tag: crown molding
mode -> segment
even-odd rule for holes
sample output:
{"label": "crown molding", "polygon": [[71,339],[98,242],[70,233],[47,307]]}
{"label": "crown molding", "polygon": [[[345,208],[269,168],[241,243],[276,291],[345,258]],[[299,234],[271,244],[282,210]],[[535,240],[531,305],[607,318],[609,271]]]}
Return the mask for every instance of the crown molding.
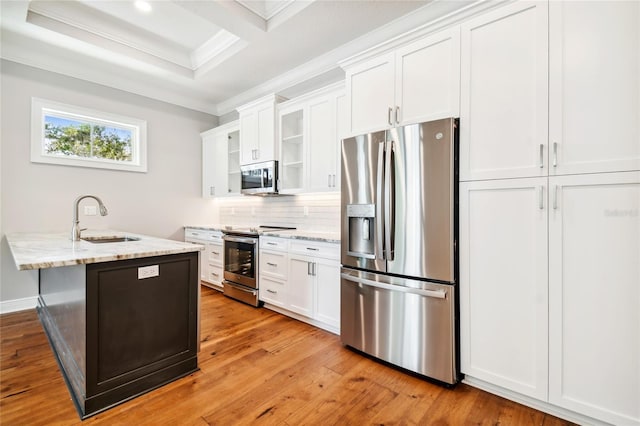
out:
{"label": "crown molding", "polygon": [[411,30],[396,36],[354,55],[344,59],[339,62],[340,67],[344,69],[369,59],[389,52],[407,44],[415,41],[437,32],[444,30],[488,11],[512,2],[516,0],[481,0],[475,1],[462,8],[452,9],[451,4],[456,3],[444,0],[436,0],[418,11],[421,13],[410,14],[414,17],[421,15],[426,18],[432,17]]}
{"label": "crown molding", "polygon": [[214,107],[215,114],[220,116],[232,112],[235,108],[267,93],[282,93],[295,86],[300,85],[326,74],[334,74],[345,67],[385,52],[409,42],[454,25],[484,12],[516,0],[469,0],[464,8],[460,8],[460,1],[436,0],[371,32],[353,40],[329,52],[303,64],[289,71],[235,96],[219,103]]}
{"label": "crown molding", "polygon": [[201,137],[203,138],[215,135],[221,132],[231,132],[239,130],[239,120],[236,120],[229,122],[200,133]]}

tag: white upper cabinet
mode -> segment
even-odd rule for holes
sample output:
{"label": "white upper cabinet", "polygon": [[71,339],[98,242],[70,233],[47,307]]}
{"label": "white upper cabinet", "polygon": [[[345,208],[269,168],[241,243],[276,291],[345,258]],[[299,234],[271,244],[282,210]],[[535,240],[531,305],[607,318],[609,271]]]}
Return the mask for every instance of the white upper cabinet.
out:
{"label": "white upper cabinet", "polygon": [[460,55],[459,28],[456,27],[427,37],[393,51],[346,68],[346,75],[349,123],[348,134],[355,135],[401,125],[448,117],[455,117],[459,116],[460,65]]}
{"label": "white upper cabinet", "polygon": [[275,135],[276,104],[284,99],[275,95],[268,95],[249,104],[238,108],[240,127],[240,165],[243,165],[266,161],[275,160],[278,158]]}
{"label": "white upper cabinet", "polygon": [[395,107],[394,85],[395,65],[395,53],[392,52],[347,69],[346,74],[347,91],[349,98],[349,110],[351,119],[350,128],[350,134],[363,134],[371,131],[383,129],[391,126],[393,119],[392,114]]}
{"label": "white upper cabinet", "polygon": [[338,133],[338,126],[343,124],[338,107],[338,97],[344,97],[344,90],[341,85],[334,85],[311,93],[300,98],[280,105],[278,109],[281,163],[281,192],[286,193],[325,191],[338,191],[339,169],[339,157],[340,137]]}
{"label": "white upper cabinet", "polygon": [[336,129],[336,95],[322,98],[308,104],[308,136],[309,163],[307,191],[333,191],[337,189],[336,183],[337,179],[336,165],[338,158],[338,151],[339,141]]}
{"label": "white upper cabinet", "polygon": [[423,39],[401,48],[396,51],[396,78],[395,83],[396,109],[393,116],[396,124],[408,124],[459,116],[460,82],[460,29],[456,27],[451,29]]}
{"label": "white upper cabinet", "polygon": [[548,174],[548,5],[542,2],[518,2],[488,13],[461,25],[461,92],[460,137],[461,150],[460,179],[465,180],[544,176]]}
{"label": "white upper cabinet", "polygon": [[235,121],[202,133],[202,195],[206,198],[233,195],[238,195],[240,191],[239,146],[239,123]]}
{"label": "white upper cabinet", "polygon": [[461,368],[463,373],[519,393],[543,400],[547,399],[547,344],[548,340],[547,269],[548,262],[547,241],[547,177],[463,182],[460,186],[460,258]]}
{"label": "white upper cabinet", "polygon": [[549,300],[549,365],[550,369],[549,402],[612,424],[621,425],[640,425],[640,172],[621,172],[549,177],[550,197],[549,222],[550,229]]}
{"label": "white upper cabinet", "polygon": [[552,1],[549,6],[550,62],[550,119],[549,137],[551,160],[550,174],[567,174],[635,170],[640,170],[640,1]]}

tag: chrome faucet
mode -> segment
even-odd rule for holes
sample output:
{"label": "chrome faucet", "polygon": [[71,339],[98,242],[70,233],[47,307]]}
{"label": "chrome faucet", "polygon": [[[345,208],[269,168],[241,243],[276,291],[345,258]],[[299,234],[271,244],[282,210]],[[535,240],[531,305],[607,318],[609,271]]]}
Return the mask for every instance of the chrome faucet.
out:
{"label": "chrome faucet", "polygon": [[107,209],[103,203],[100,198],[92,195],[82,195],[77,198],[74,202],[74,206],[73,225],[72,229],[71,236],[72,241],[79,241],[80,239],[82,229],[80,229],[78,215],[79,204],[82,199],[87,198],[91,198],[95,199],[98,203],[101,216],[106,216],[108,213]]}

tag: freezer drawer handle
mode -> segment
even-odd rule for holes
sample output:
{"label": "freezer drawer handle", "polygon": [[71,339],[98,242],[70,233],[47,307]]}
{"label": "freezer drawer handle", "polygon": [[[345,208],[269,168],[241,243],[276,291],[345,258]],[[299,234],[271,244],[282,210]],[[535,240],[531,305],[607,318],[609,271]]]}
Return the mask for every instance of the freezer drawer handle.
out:
{"label": "freezer drawer handle", "polygon": [[341,277],[349,281],[366,285],[394,291],[416,294],[428,297],[442,299],[446,299],[446,292],[443,290],[427,290],[411,288],[388,284],[353,276],[347,273],[341,273]]}

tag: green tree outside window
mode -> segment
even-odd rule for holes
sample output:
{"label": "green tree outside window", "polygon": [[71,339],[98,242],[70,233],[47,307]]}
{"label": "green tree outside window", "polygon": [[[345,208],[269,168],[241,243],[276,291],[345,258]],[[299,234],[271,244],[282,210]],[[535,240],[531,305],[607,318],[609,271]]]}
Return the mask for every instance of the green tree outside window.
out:
{"label": "green tree outside window", "polygon": [[128,162],[132,160],[132,134],[129,130],[60,118],[53,116],[45,116],[45,150],[46,154],[86,158],[94,158]]}

